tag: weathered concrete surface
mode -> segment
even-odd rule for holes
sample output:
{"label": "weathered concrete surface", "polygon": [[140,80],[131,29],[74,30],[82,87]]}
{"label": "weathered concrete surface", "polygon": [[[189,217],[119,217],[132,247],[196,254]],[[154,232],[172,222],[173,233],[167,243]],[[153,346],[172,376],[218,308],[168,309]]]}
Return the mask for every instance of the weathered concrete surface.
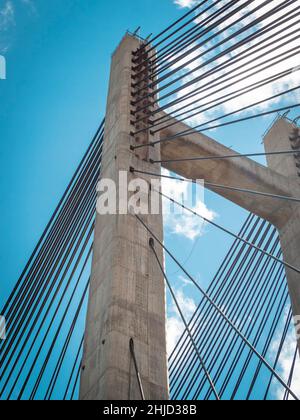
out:
{"label": "weathered concrete surface", "polygon": [[[189,179],[203,179],[207,182],[269,193],[284,196],[294,196],[300,198],[300,186],[294,179],[288,178],[273,170],[244,157],[232,159],[199,161],[162,164],[165,168]],[[290,218],[298,204],[272,198],[253,195],[210,187],[206,187],[222,196],[272,223],[278,227],[284,225]],[[191,158],[196,157],[232,155],[238,153],[217,142],[211,138],[201,133],[187,135],[172,141],[161,143],[161,150],[162,160],[174,160],[186,157]],[[191,128],[181,122],[172,127],[161,131],[161,139],[165,138]]]}
{"label": "weathered concrete surface", "polygon": [[[300,198],[300,187],[294,155],[268,158],[268,168],[244,157],[222,160],[214,160],[173,163],[162,164],[165,168],[189,179],[203,179],[207,182],[254,190],[273,194]],[[277,227],[279,231],[284,258],[286,262],[298,268],[300,267],[300,204],[282,200],[226,190],[208,188],[255,214],[269,221]],[[181,137],[175,141],[166,142],[161,144],[161,150],[162,160],[179,159],[188,157],[223,156],[237,153],[203,134],[196,133]],[[265,147],[267,152],[276,151],[291,150],[290,135],[295,126],[284,119],[279,119],[270,131],[265,139]],[[300,316],[300,274],[290,269],[286,269],[287,277],[294,316]],[[171,128],[164,130],[160,133],[162,139],[183,131],[191,129],[186,125],[180,122]]]}
{"label": "weathered concrete surface", "polygon": [[[140,400],[141,397],[129,348],[130,337],[134,339],[137,360],[139,367],[146,399],[151,400],[168,400],[168,391],[165,313],[166,309],[164,280],[149,244],[150,238],[145,229],[135,217],[130,215],[97,215],[96,224],[90,293],[85,336],[83,367],[81,378],[80,400]],[[113,56],[105,128],[105,136],[102,163],[102,177],[118,181],[119,171],[129,171],[130,166],[143,171],[150,171],[149,163],[139,160],[130,150],[131,132],[130,117],[132,52],[140,45],[137,39],[127,35],[123,40]],[[163,241],[162,214],[141,217],[158,237]],[[160,158],[160,151],[158,147],[150,151],[153,158]],[[158,248],[159,259],[163,262],[163,251]],[[129,178],[134,179],[134,174],[128,174]],[[158,164],[156,170],[161,171]]]}
{"label": "weathered concrete surface", "polygon": [[[293,207],[293,212],[289,218],[285,223],[280,225],[279,231],[282,249],[285,260],[294,266],[300,267],[300,204]],[[267,134],[264,140],[265,150],[269,152],[276,150],[292,150],[290,137],[297,126],[286,119],[282,118],[277,120],[271,129]],[[292,154],[280,157],[278,156],[267,156],[268,166],[286,177],[284,178],[293,180],[295,184],[299,184],[300,178],[298,174],[299,170],[295,164],[299,161]],[[294,316],[300,317],[300,275],[291,269],[287,269],[287,278]],[[290,193],[297,194],[296,189],[292,188]],[[300,339],[298,342],[300,352]]]}
{"label": "weathered concrete surface", "polygon": [[[266,152],[271,152],[275,150],[283,150],[281,151],[291,150],[291,144],[290,137],[297,126],[288,120],[284,118],[279,118],[266,134],[264,139],[264,143]],[[268,167],[278,173],[290,178],[294,181],[298,183],[300,182],[300,178],[298,172],[300,173],[300,169],[295,165],[298,161],[293,154],[288,154],[286,155],[273,155],[267,156],[267,161]],[[298,151],[300,148],[298,145]]]}

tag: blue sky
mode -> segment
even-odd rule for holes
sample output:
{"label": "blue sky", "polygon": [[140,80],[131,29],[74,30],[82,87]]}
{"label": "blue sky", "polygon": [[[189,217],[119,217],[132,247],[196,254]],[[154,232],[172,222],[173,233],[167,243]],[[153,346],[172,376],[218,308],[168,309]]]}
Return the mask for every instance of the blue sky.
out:
{"label": "blue sky", "polygon": [[[155,1],[112,2],[64,0],[24,2],[18,0],[10,2],[13,12],[1,33],[0,44],[7,63],[7,79],[0,84],[1,175],[0,188],[5,200],[1,206],[1,276],[9,288],[0,291],[5,296],[32,249],[65,187],[104,115],[111,54],[127,29],[133,30],[141,23],[144,35],[157,30],[180,13],[168,0],[160,2],[160,8],[166,17],[165,22],[149,23]],[[0,0],[0,11],[8,2]]]}
{"label": "blue sky", "polygon": [[[132,31],[141,26],[143,36],[158,32],[184,13],[181,5],[190,5],[190,1],[156,0],[117,0],[113,2],[93,0],[0,0],[0,53],[5,57],[7,65],[7,80],[0,80],[0,183],[1,205],[0,232],[0,308],[5,301],[36,243],[75,169],[105,113],[105,107],[111,54],[127,29]],[[232,240],[213,228],[206,226],[204,235],[194,240],[174,233],[170,226],[166,225],[166,243],[175,254],[180,256],[186,267],[203,285],[207,285],[221,262]],[[218,130],[213,135],[220,142],[243,153],[262,151],[262,136],[274,117],[269,117],[251,121],[251,131],[247,122]],[[216,221],[237,232],[246,217],[245,211],[212,193],[205,192],[205,205],[216,214]],[[188,297],[187,314],[198,301],[199,296],[191,286],[185,288]],[[173,279],[180,294],[180,277],[176,267],[168,262],[169,273],[175,273]]]}

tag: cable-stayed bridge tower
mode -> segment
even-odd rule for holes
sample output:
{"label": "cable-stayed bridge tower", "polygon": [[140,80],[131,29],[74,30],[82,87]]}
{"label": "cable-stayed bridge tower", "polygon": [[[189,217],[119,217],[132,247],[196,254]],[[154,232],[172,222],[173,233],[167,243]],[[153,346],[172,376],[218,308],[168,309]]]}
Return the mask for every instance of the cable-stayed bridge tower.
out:
{"label": "cable-stayed bridge tower", "polygon": [[[138,102],[148,111],[144,114],[147,118],[153,96],[149,92],[148,66],[142,63],[148,53],[138,39],[130,35],[126,35],[113,56],[112,63],[104,141],[102,177],[118,181],[120,171],[126,171],[130,179],[141,176],[149,183],[152,176],[160,176],[160,161],[166,169],[188,179],[204,179],[209,188],[242,207],[274,224],[279,230],[286,267],[290,293],[294,315],[300,314],[300,292],[299,273],[293,269],[298,266],[300,243],[300,224],[299,203],[282,199],[285,197],[300,197],[300,189],[297,162],[292,154],[284,159],[274,156],[270,157],[267,168],[246,157],[241,156],[234,159],[218,160],[221,156],[229,156],[236,153],[206,135],[194,132],[183,123],[174,121],[170,126],[154,133],[142,117],[143,110],[139,111]],[[90,294],[86,330],[81,388],[81,399],[141,399],[141,390],[139,385],[143,384],[143,391],[145,399],[168,399],[165,327],[165,293],[164,280],[149,244],[152,232],[159,241],[163,242],[162,231],[162,213],[141,217],[150,230],[145,229],[138,219],[131,215],[102,216],[97,215]],[[290,138],[296,126],[284,119],[279,119],[265,137],[266,151],[291,149]],[[191,161],[197,157],[215,157],[215,160]],[[158,257],[163,267],[162,249],[158,247]],[[185,133],[175,142],[171,140],[180,132]],[[139,83],[137,73],[147,80]],[[183,156],[190,156],[189,162],[181,161]],[[221,187],[238,185],[239,189]],[[133,137],[134,128],[141,133]],[[256,191],[260,193],[250,195],[248,191]],[[134,354],[130,344],[134,340]],[[135,366],[134,359],[137,359],[138,371]],[[147,98],[140,102],[139,97]]]}
{"label": "cable-stayed bridge tower", "polygon": [[[160,33],[145,40],[127,32],[112,57],[106,115],[85,153],[33,252],[0,312],[0,399],[31,399],[131,400],[268,399],[300,399],[295,379],[299,362],[300,286],[300,134],[297,113],[300,87],[299,0],[262,1],[248,0],[227,2],[202,0],[198,2],[186,13]],[[174,255],[164,240],[163,211],[165,204],[182,210],[201,226],[205,223],[232,239],[228,252],[206,288],[189,271],[181,255]],[[185,185],[203,180],[206,188],[249,212],[238,234],[225,226],[219,220],[206,217],[195,206],[177,201],[160,188],[162,179]],[[186,313],[175,288],[180,279],[169,274],[166,260],[176,266],[191,290],[197,292],[197,306],[192,316]],[[248,153],[241,154],[221,143],[229,140],[217,129],[248,123],[247,143]],[[166,341],[167,297],[171,298],[183,331],[174,348],[168,356]],[[278,116],[264,136],[264,150],[254,151],[252,141],[252,123],[273,114]],[[257,163],[257,157],[266,157],[266,165]],[[182,217],[178,230],[185,228]],[[243,141],[243,133],[241,129],[237,135]]]}

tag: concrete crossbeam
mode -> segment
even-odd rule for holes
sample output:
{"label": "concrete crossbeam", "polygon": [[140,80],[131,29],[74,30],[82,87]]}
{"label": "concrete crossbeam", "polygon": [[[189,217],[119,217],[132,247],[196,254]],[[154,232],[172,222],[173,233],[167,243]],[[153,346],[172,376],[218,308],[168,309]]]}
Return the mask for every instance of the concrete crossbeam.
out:
{"label": "concrete crossbeam", "polygon": [[[189,179],[202,179],[209,183],[219,184],[283,196],[300,198],[300,180],[296,164],[297,160],[293,154],[284,157],[280,156],[273,156],[268,158],[268,167],[259,164],[252,160],[245,157],[230,159],[180,162],[162,164],[165,168]],[[300,268],[300,204],[285,200],[220,189],[211,187],[206,187],[249,211],[267,220],[277,227],[280,236],[282,249],[285,261],[295,267]],[[161,152],[162,160],[175,160],[185,158],[212,156],[219,157],[238,153],[203,134],[195,132],[161,144]],[[279,118],[275,123],[264,140],[266,152],[292,150],[289,138],[296,126],[283,118]],[[288,268],[286,271],[294,317],[300,318],[300,274]],[[160,131],[161,139],[173,136],[181,132],[192,129],[183,123],[178,123],[170,128]]]}

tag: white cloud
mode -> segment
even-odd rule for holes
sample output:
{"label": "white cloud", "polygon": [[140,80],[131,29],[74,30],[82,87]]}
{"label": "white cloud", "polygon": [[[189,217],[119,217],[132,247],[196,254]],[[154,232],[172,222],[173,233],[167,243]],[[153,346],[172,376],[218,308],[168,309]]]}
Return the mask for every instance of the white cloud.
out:
{"label": "white cloud", "polygon": [[[292,326],[291,326],[284,343],[280,357],[278,363],[277,369],[281,376],[287,383],[289,379],[292,365],[294,359],[296,346],[295,331]],[[290,387],[293,392],[300,398],[300,374],[299,355],[297,355],[294,374],[292,383]],[[285,394],[285,391],[281,385],[274,379],[273,383],[275,395],[278,400],[282,400]],[[274,359],[277,354],[281,341],[281,337],[282,333],[278,333],[272,345],[271,352]],[[283,326],[288,316],[288,309],[286,309],[285,314]],[[290,398],[292,400],[294,399],[291,395]]]}
{"label": "white cloud", "polygon": [[12,1],[8,0],[4,3],[4,5],[0,10],[0,31],[6,31],[8,30],[10,26],[15,24],[15,10]]}
{"label": "white cloud", "polygon": [[184,326],[182,322],[176,317],[172,316],[167,319],[167,354],[170,356],[181,336],[184,331]]}
{"label": "white cloud", "polygon": [[[187,297],[182,289],[180,289],[176,291],[175,295],[182,312],[186,320],[189,320],[192,316],[196,310],[197,306],[192,298]],[[174,302],[173,303],[172,311],[177,314],[177,308]]]}
{"label": "white cloud", "polygon": [[[172,179],[162,178],[162,190],[165,195],[180,203],[183,203],[186,207],[199,214],[208,220],[214,220],[216,216],[215,212],[207,208],[204,202],[204,188],[201,186],[193,187],[192,183],[177,181]],[[174,209],[170,209],[170,202],[167,198],[163,198],[164,214],[164,219],[165,225],[169,228],[172,233],[185,237],[193,241],[197,238],[203,235],[205,224],[204,220],[198,217],[176,205],[174,205]],[[169,171],[163,169],[162,174],[167,176],[171,175]]]}
{"label": "white cloud", "polygon": [[17,6],[23,6],[19,9],[21,14],[25,9],[28,13],[32,15],[36,15],[37,11],[33,0],[5,0],[1,6],[0,4],[0,53],[5,54],[9,50],[11,43],[11,33],[10,29],[16,26],[17,22]]}
{"label": "white cloud", "polygon": [[[172,301],[169,311],[170,315],[167,320],[167,350],[169,355],[171,354],[181,336],[185,329],[184,323],[183,323],[174,301]],[[186,296],[181,288],[175,291],[176,298],[187,323],[188,323],[196,310],[197,307],[195,302],[193,299]]]}
{"label": "white cloud", "polygon": [[[6,0],[1,8],[1,5],[0,8],[0,32],[4,32],[9,30],[10,28],[16,24],[15,15],[16,17],[16,8],[18,3],[14,0]],[[33,0],[20,0],[21,4],[26,7],[26,8],[32,12],[36,12],[36,9],[35,4]]]}
{"label": "white cloud", "polygon": [[[291,334],[287,338],[281,357],[279,361],[279,369],[282,373],[283,378],[284,378],[288,381],[294,357],[295,351],[295,337]],[[293,379],[291,386],[292,391],[298,396],[300,397],[300,378],[299,359],[297,359]],[[276,394],[278,400],[282,400],[285,392],[281,386],[280,389],[278,387]],[[294,400],[294,399],[291,395],[289,399]]]}
{"label": "white cloud", "polygon": [[189,286],[195,284],[189,279],[188,279],[185,277],[181,275],[178,276],[180,277],[178,277],[181,282],[183,283],[183,287]]}
{"label": "white cloud", "polygon": [[193,0],[174,0],[174,3],[180,7],[181,8],[191,8],[196,5],[197,1]]}
{"label": "white cloud", "polygon": [[8,33],[10,28],[15,25],[15,10],[13,2],[10,0],[8,0],[4,2],[4,3],[0,8],[0,54],[4,54],[8,51],[10,43],[9,39],[8,38]]}

